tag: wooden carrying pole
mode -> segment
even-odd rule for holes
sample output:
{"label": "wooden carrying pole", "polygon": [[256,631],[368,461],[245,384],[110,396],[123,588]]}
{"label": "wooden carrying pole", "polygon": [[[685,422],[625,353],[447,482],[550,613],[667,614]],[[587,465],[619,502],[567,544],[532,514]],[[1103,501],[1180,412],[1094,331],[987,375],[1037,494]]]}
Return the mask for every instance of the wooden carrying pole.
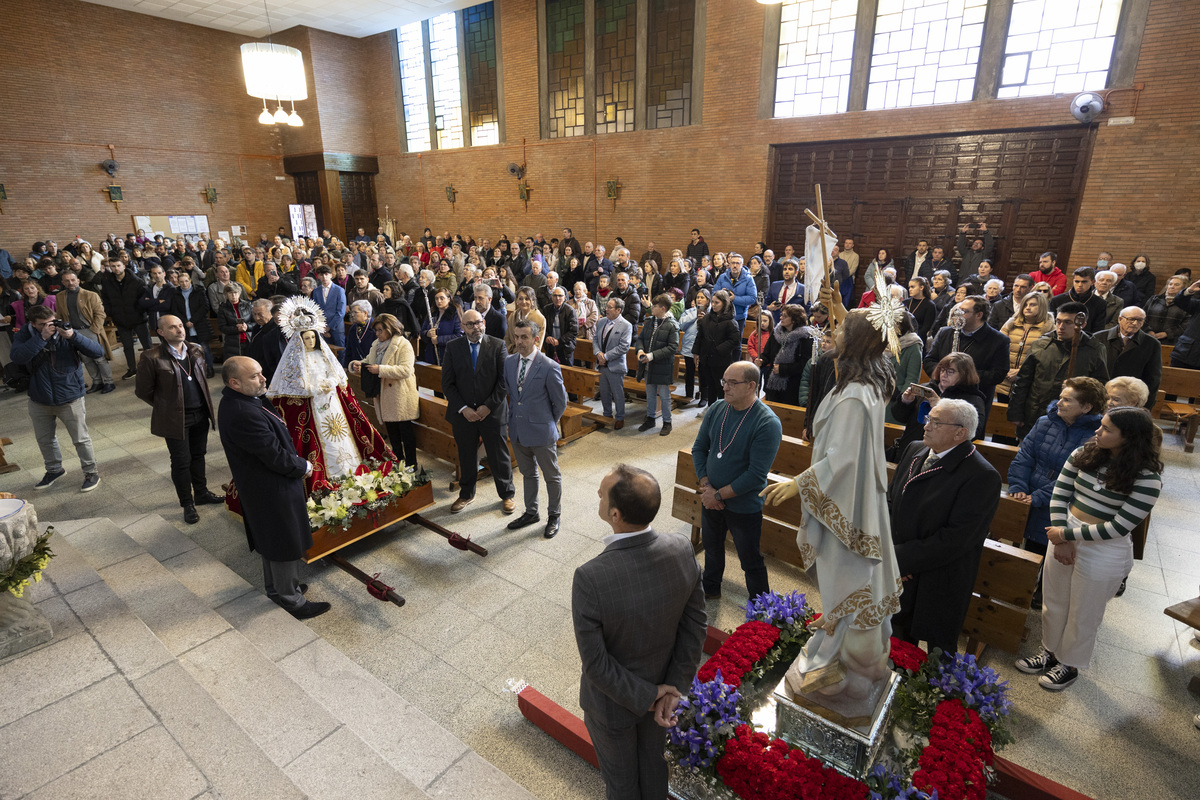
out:
{"label": "wooden carrying pole", "polygon": [[[832,262],[829,256],[825,239],[826,232],[831,233],[824,219],[821,186],[816,183],[815,188],[817,211],[815,216],[810,209],[805,210],[806,215],[816,224],[819,230],[824,270],[825,285],[830,289],[831,293],[835,291],[832,286],[831,274]],[[831,332],[836,329],[837,321],[832,309],[829,309],[829,319]]]}

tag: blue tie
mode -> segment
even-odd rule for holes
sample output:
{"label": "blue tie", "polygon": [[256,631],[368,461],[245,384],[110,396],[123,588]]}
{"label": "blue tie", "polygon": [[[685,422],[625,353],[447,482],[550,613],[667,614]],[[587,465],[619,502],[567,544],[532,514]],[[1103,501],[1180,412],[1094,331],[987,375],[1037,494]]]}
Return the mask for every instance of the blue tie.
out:
{"label": "blue tie", "polygon": [[472,342],[471,344],[470,342],[472,366],[473,371],[477,368],[478,348],[480,344]]}

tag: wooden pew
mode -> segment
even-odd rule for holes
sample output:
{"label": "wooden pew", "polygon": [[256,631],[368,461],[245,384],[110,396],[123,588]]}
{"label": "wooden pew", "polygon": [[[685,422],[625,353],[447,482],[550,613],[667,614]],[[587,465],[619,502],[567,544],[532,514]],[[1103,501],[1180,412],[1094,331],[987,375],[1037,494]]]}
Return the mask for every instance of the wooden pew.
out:
{"label": "wooden pew", "polygon": [[593,347],[593,342],[591,339],[577,338],[576,343],[574,358],[576,365],[585,365],[589,367],[594,366],[595,359]]}
{"label": "wooden pew", "polygon": [[1174,347],[1173,345],[1165,345],[1161,345],[1162,366],[1166,367],[1170,367],[1170,357]]}
{"label": "wooden pew", "polygon": [[[986,541],[964,629],[968,637],[968,649],[978,656],[988,644],[1016,653],[1025,636],[1026,621],[1042,557],[993,539],[1003,538],[1018,542],[1022,540],[1029,507],[1025,504],[1003,497],[991,527],[990,539]],[[793,497],[779,506],[765,507],[760,546],[765,555],[800,567],[800,558],[795,534],[803,516],[799,497]],[[692,526],[692,543],[699,551],[702,508],[691,450],[680,450],[677,455],[676,482],[672,499],[672,516]],[[772,468],[771,481],[778,482],[800,473],[811,465],[812,447],[799,440],[785,435]],[[889,479],[895,468],[889,465]]]}
{"label": "wooden pew", "polygon": [[1008,403],[996,402],[991,407],[985,427],[985,434],[991,436],[1003,436],[1015,439],[1017,435],[1015,423],[1011,422],[1007,419]]}
{"label": "wooden pew", "polygon": [[[1187,454],[1194,451],[1196,433],[1200,426],[1200,371],[1166,366],[1163,370],[1162,378],[1154,411],[1156,417],[1175,421],[1173,432],[1180,436]],[[1178,400],[1172,401],[1165,400],[1168,395],[1175,395]]]}
{"label": "wooden pew", "polygon": [[804,429],[806,411],[804,407],[768,401],[763,401],[776,415],[780,419],[784,433],[791,436],[800,437]]}
{"label": "wooden pew", "polygon": [[[1165,608],[1163,613],[1195,629],[1200,629],[1200,596]],[[1200,697],[1200,676],[1193,676],[1189,682],[1188,687],[1189,692],[1195,696]]]}

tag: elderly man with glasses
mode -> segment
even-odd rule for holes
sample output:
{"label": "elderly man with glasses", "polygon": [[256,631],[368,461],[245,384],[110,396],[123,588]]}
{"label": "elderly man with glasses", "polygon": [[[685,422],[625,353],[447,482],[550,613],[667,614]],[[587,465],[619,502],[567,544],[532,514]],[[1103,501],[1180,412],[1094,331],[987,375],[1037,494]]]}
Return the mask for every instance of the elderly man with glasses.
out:
{"label": "elderly man with glasses", "polygon": [[1097,335],[1097,340],[1104,346],[1109,377],[1129,377],[1141,380],[1148,388],[1147,408],[1152,409],[1156,401],[1158,388],[1162,378],[1162,344],[1143,330],[1146,318],[1146,311],[1136,306],[1122,309],[1119,315],[1117,325]]}
{"label": "elderly man with glasses", "polygon": [[705,415],[692,448],[694,466],[701,489],[702,514],[701,533],[705,553],[703,583],[706,599],[720,599],[725,562],[725,540],[727,532],[732,535],[745,577],[748,596],[752,599],[770,590],[767,571],[760,547],[763,507],[762,491],[767,485],[769,472],[782,439],[782,425],[775,413],[758,398],[759,370],[752,362],[738,360],[727,368],[721,381],[725,399],[714,403]]}
{"label": "elderly man with glasses", "polygon": [[984,544],[1000,498],[1001,477],[970,441],[978,423],[978,410],[965,400],[941,399],[933,406],[925,425],[923,440],[911,443],[902,453],[888,490],[891,529],[896,561],[903,584],[900,612],[892,617],[893,636],[915,644],[922,640],[946,653],[955,653],[969,604]]}

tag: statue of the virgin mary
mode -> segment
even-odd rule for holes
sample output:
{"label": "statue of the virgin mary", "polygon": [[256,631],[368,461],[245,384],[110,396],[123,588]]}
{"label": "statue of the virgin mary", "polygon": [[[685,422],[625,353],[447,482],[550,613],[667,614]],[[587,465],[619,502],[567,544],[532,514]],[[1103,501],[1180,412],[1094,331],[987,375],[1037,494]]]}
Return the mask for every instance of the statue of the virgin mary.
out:
{"label": "statue of the virgin mary", "polygon": [[357,400],[348,388],[346,374],[321,334],[326,326],[323,312],[310,298],[293,297],[284,302],[280,317],[280,326],[289,340],[266,394],[289,427],[298,453],[313,464],[313,472],[305,481],[309,492],[339,481],[368,459],[387,461],[396,458],[363,412]]}

